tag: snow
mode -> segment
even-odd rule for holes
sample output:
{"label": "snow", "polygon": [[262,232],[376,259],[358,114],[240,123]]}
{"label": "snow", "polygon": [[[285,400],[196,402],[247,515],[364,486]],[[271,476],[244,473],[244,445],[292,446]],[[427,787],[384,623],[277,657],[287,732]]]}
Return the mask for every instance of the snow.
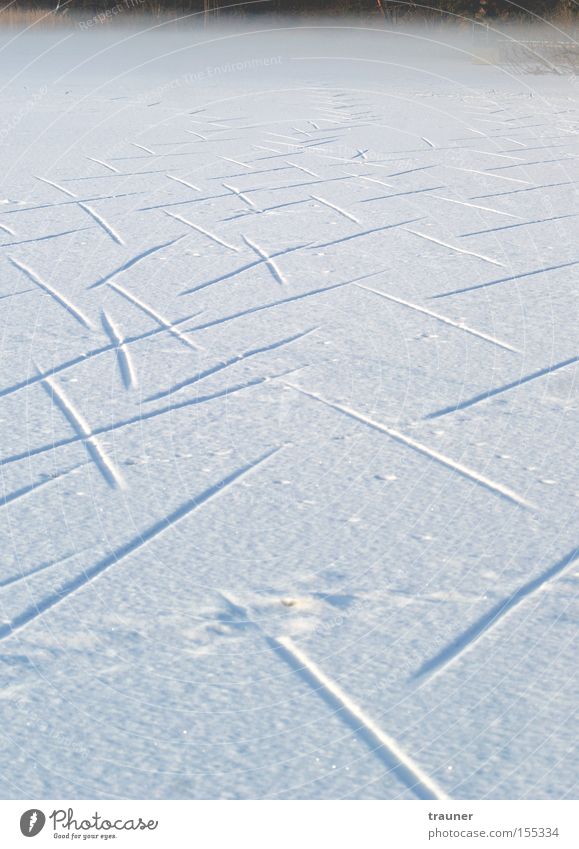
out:
{"label": "snow", "polygon": [[573,464],[577,435],[577,87],[574,78],[524,75],[470,61],[467,39],[453,43],[417,32],[393,37],[367,27],[285,27],[264,21],[258,30],[61,30],[2,35],[1,331],[0,422],[2,483],[0,601],[3,798],[564,798],[576,794],[576,703],[577,478]]}

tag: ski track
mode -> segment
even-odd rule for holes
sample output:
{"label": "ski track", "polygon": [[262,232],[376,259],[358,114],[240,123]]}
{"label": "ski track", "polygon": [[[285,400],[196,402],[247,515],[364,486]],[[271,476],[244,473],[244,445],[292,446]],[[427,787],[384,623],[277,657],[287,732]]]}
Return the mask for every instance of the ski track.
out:
{"label": "ski track", "polygon": [[335,246],[339,244],[360,238],[398,228],[403,227],[403,225],[413,223],[422,220],[422,217],[418,218],[415,218],[366,230],[326,242],[321,243],[317,242],[310,246],[311,249],[317,249]]}
{"label": "ski track", "polygon": [[29,288],[29,289],[14,291],[11,293],[0,295],[0,300],[4,300],[11,299],[20,295],[30,293],[37,292],[37,288]]}
{"label": "ski track", "polygon": [[497,193],[492,193],[472,196],[470,199],[472,200],[501,197],[512,195],[532,192],[540,190],[543,191],[550,188],[557,188],[577,184],[579,180],[574,180],[528,187],[529,188],[516,189],[505,192]]}
{"label": "ski track", "polygon": [[86,465],[86,463],[81,463],[70,468],[52,475],[46,478],[13,491],[0,496],[0,508],[19,501],[24,498],[50,484],[58,481]]}
{"label": "ski track", "polygon": [[252,171],[253,167],[248,164],[232,158],[224,156],[219,156],[219,158],[225,161],[232,163],[249,170]]}
{"label": "ski track", "polygon": [[266,253],[261,247],[244,235],[242,235],[243,240],[247,246],[251,248],[254,252],[263,262],[270,272],[275,281],[282,285],[287,285],[287,279],[279,267],[275,262],[272,256]]}
{"label": "ski track", "polygon": [[86,158],[102,166],[107,170],[113,173],[117,174],[121,173],[117,169],[112,166],[104,161],[94,157],[88,156]]}
{"label": "ski track", "polygon": [[142,145],[135,142],[131,142],[132,145],[139,149],[144,151],[149,154],[153,156],[157,156],[157,155],[154,151],[147,147]]}
{"label": "ski track", "polygon": [[427,415],[425,419],[435,419],[446,415],[464,410],[477,405],[487,400],[502,394],[516,389],[528,383],[536,380],[545,377],[572,366],[579,362],[579,356],[575,356],[553,364],[527,375],[521,377],[515,381],[488,390],[471,397],[454,405],[443,408]]}
{"label": "ski track", "polygon": [[323,699],[330,708],[370,749],[373,755],[381,760],[389,771],[410,790],[419,800],[446,800],[448,796],[431,777],[424,772],[393,738],[388,735],[344,692],[340,686],[320,669],[303,651],[299,649],[290,637],[268,638],[269,645],[290,667],[309,686]]}
{"label": "ski track", "polygon": [[257,209],[257,206],[251,198],[247,197],[247,193],[245,193],[238,189],[226,183],[222,183],[223,187],[229,190],[233,194],[238,197],[248,206],[252,209]]}
{"label": "ski track", "polygon": [[[0,397],[11,395],[19,391],[24,390],[40,382],[45,377],[51,376],[66,371],[100,356],[116,350],[119,345],[115,342],[88,351],[58,364],[43,372],[30,375],[25,379],[5,387],[0,388]],[[160,334],[169,332],[171,328],[161,325],[137,335],[125,338],[123,344],[127,346]],[[192,320],[202,313],[197,313],[173,322],[172,327],[178,326]],[[13,294],[25,294],[23,292]]]}
{"label": "ski track", "polygon": [[424,188],[405,191],[363,199],[358,203],[369,203],[401,197],[404,197],[412,195],[423,194],[445,188],[445,186],[433,186]]}
{"label": "ski track", "polygon": [[186,132],[197,137],[200,140],[206,142],[209,140],[208,137],[201,134],[195,131],[186,128]]}
{"label": "ski track", "polygon": [[[127,427],[173,412],[180,409],[229,396],[247,388],[263,383],[265,379],[259,378],[242,385],[233,386],[206,396],[199,397],[167,406],[147,413],[139,414],[103,427],[94,429],[93,434],[97,436],[112,432]],[[0,459],[0,466],[5,466],[48,453],[73,444],[83,441],[84,436],[77,434],[73,436],[55,439],[51,442],[26,451],[7,456]]]}
{"label": "ski track", "polygon": [[487,334],[469,327],[463,323],[455,321],[425,308],[394,296],[361,284],[355,284],[360,288],[373,293],[394,303],[401,305],[430,317],[447,325],[488,342],[505,350],[518,353],[518,349],[511,345]]}
{"label": "ski track", "polygon": [[152,174],[162,174],[167,177],[166,169],[152,169],[136,172],[119,172],[102,175],[87,175],[63,178],[63,182],[72,183],[76,182],[118,179],[125,179],[131,177],[145,177]]}
{"label": "ski track", "polygon": [[78,554],[87,549],[81,549],[80,551],[43,563],[36,567],[28,571],[0,580],[0,590],[35,577],[37,574],[41,574],[47,570],[61,565],[69,560],[74,559]]}
{"label": "ski track", "polygon": [[518,607],[548,587],[557,579],[563,576],[576,564],[579,557],[579,549],[575,548],[564,557],[538,576],[521,586],[510,595],[501,600],[438,653],[426,661],[413,676],[413,680],[430,680],[440,674],[452,664],[463,658],[465,654],[475,647],[484,636],[497,627]]}
{"label": "ski track", "polygon": [[18,269],[30,280],[34,283],[42,290],[49,295],[84,327],[90,330],[94,329],[91,321],[75,306],[68,299],[49,284],[42,280],[39,275],[28,266],[13,257],[7,257],[14,267]]}
{"label": "ski track", "polygon": [[343,217],[357,224],[360,224],[360,220],[343,208],[331,202],[316,195],[310,195],[311,199],[320,203],[333,210]]}
{"label": "ski track", "polygon": [[20,631],[26,626],[42,617],[50,610],[68,600],[93,582],[97,578],[113,566],[118,565],[136,552],[141,550],[163,534],[174,527],[204,505],[223,495],[239,480],[258,469],[268,460],[277,454],[282,448],[274,448],[246,465],[241,467],[161,519],[139,533],[133,538],[120,546],[108,555],[83,571],[81,575],[64,583],[18,615],[10,622],[0,626],[0,641]]}
{"label": "ski track", "polygon": [[216,235],[197,224],[193,223],[181,216],[177,214],[165,211],[166,215],[190,227],[197,232],[202,234],[215,243],[228,249],[234,252],[239,252],[239,248],[227,242]]}
{"label": "ski track", "polygon": [[442,788],[420,768],[393,738],[385,733],[342,688],[339,683],[323,672],[317,664],[288,636],[273,637],[261,623],[252,618],[248,611],[227,592],[219,591],[219,595],[225,603],[230,616],[230,622],[249,628],[264,641],[277,657],[281,659],[299,678],[320,697],[335,715],[369,748],[371,754],[382,762],[390,773],[418,798],[426,800],[444,800],[449,798]]}
{"label": "ski track", "polygon": [[85,203],[79,201],[79,207],[83,209],[103,230],[116,244],[123,246],[125,243],[121,237],[111,225],[99,214]]}
{"label": "ski track", "polygon": [[[105,200],[129,197],[145,193],[141,191],[135,191],[133,192],[128,192],[115,195],[99,195],[88,198],[79,198],[75,195],[72,195],[73,199],[65,201],[38,204],[29,206],[22,206],[16,209],[0,212],[0,215],[9,215],[20,214],[47,209],[53,209],[68,206],[77,206],[81,201],[85,203],[92,202],[96,200]],[[99,179],[97,178],[86,178],[89,179]]]}
{"label": "ski track", "polygon": [[57,183],[46,178],[41,177],[37,176],[36,179],[56,189],[71,198],[76,198],[75,193]]}
{"label": "ski track", "polygon": [[456,171],[469,174],[474,174],[486,177],[492,176],[497,179],[527,185],[529,185],[529,181],[517,178],[494,174],[493,171],[482,171],[475,169],[458,167],[460,166],[449,165],[448,167]]}
{"label": "ski track", "polygon": [[498,166],[488,170],[490,171],[503,170],[520,167],[528,167],[563,162],[571,162],[575,157],[571,157],[563,157],[547,160],[539,160],[513,164],[515,165]]}
{"label": "ski track", "polygon": [[202,350],[202,347],[189,338],[175,323],[168,320],[155,309],[117,283],[109,280],[108,286],[147,315],[157,322],[160,326],[164,328],[179,341],[187,347],[193,350],[198,351]]}
{"label": "ski track", "polygon": [[[3,599],[18,604],[0,623],[0,640],[7,640],[35,623],[56,631],[58,619],[45,615],[56,608],[88,617],[90,589],[99,577],[134,558],[134,581],[152,578],[147,559],[138,556],[179,526],[193,554],[187,580],[197,580],[195,513],[220,498],[226,499],[215,521],[230,522],[231,536],[215,554],[216,579],[226,552],[237,572],[231,573],[261,611],[278,612],[274,631],[266,615],[256,618],[228,592],[217,590],[231,612],[234,625],[242,622],[260,637],[269,662],[278,663],[278,676],[290,699],[300,681],[308,698],[318,697],[351,734],[400,785],[400,791],[424,800],[443,801],[451,798],[452,779],[429,746],[434,734],[467,733],[462,718],[437,725],[440,678],[453,668],[466,689],[517,639],[530,637],[528,619],[558,582],[576,582],[579,552],[571,535],[553,555],[546,544],[555,536],[554,503],[567,532],[571,480],[547,468],[549,456],[530,457],[535,433],[522,418],[516,446],[507,457],[526,472],[522,480],[510,466],[516,490],[467,465],[471,435],[509,412],[509,399],[531,408],[532,394],[510,395],[540,380],[545,400],[535,412],[562,429],[573,410],[571,391],[564,399],[548,385],[549,376],[564,373],[574,388],[579,356],[550,318],[566,303],[579,261],[569,257],[569,242],[576,217],[572,196],[579,181],[573,178],[579,157],[573,151],[577,121],[570,96],[554,117],[530,98],[498,105],[499,90],[481,92],[479,98],[454,95],[446,104],[419,101],[419,123],[392,122],[399,98],[383,103],[369,90],[334,91],[337,85],[316,83],[308,88],[277,91],[266,121],[252,102],[236,118],[227,114],[240,99],[224,97],[211,115],[211,104],[196,109],[199,98],[172,114],[165,99],[152,104],[130,100],[132,108],[163,105],[153,126],[134,124],[117,146],[89,151],[55,161],[48,178],[27,170],[0,202],[0,220],[17,221],[16,229],[0,224],[6,265],[16,270],[6,288],[30,281],[32,288],[0,294],[6,316],[6,364],[0,389],[0,405],[6,399],[5,433],[10,433],[9,415],[23,416],[32,437],[3,452],[1,505],[8,526],[20,515],[56,515],[65,505],[75,517],[73,475],[85,467],[95,489],[90,495],[109,499],[111,510],[119,509],[118,536],[75,575],[70,564],[63,578],[57,568],[101,544],[102,529],[96,517],[90,545],[72,554],[64,541],[51,553],[28,552],[30,562],[11,560],[0,582]],[[361,689],[353,687],[344,629],[328,638],[329,651],[320,654],[313,639],[336,590],[334,576],[315,586],[302,610],[284,611],[285,598],[297,597],[302,575],[282,571],[289,536],[281,525],[275,538],[261,537],[271,581],[237,559],[235,527],[246,518],[252,528],[254,490],[248,497],[243,480],[254,474],[263,487],[254,489],[275,518],[278,508],[272,495],[303,487],[304,518],[321,523],[307,531],[329,548],[349,545],[358,529],[369,535],[383,530],[350,522],[361,521],[362,508],[350,505],[349,474],[336,482],[337,495],[355,516],[341,517],[342,504],[329,521],[314,499],[327,419],[351,420],[352,441],[327,443],[333,450],[348,449],[350,469],[355,470],[357,446],[370,439],[413,462],[423,487],[430,488],[428,471],[456,510],[471,518],[468,490],[488,503],[489,554],[498,575],[507,556],[490,538],[496,522],[512,521],[518,535],[522,522],[537,522],[535,542],[524,571],[505,562],[490,602],[477,587],[467,602],[432,605],[431,641],[422,639],[411,666],[392,661],[393,688],[422,713],[420,731],[404,729],[388,695],[365,702],[365,664],[370,678],[380,673],[380,654],[374,643],[360,648]],[[373,417],[374,407],[364,404],[369,413],[330,398],[348,398],[347,382],[358,382],[356,397],[371,398],[373,390],[388,394],[391,404],[403,396],[395,357],[382,385],[373,384],[372,357],[388,354],[393,343],[381,329],[382,315],[398,323],[416,372],[433,374],[415,420],[400,430]],[[501,323],[505,340],[476,328],[477,323],[494,331],[492,313],[485,312],[496,299],[464,298],[464,318],[450,318],[412,299],[416,272],[423,287],[418,301],[434,301],[557,273],[557,286],[515,287],[530,324]],[[148,473],[134,459],[126,481],[106,436],[120,432],[128,445],[151,442],[152,453],[167,451],[166,466],[152,474],[156,498],[150,500]],[[284,435],[284,426],[300,427],[300,414],[311,409],[315,418],[305,446],[318,454],[285,458],[294,478],[269,480],[260,473],[293,444]],[[436,379],[447,380],[442,368],[461,370],[467,359],[473,368],[457,391],[456,403],[448,404],[448,389],[437,390]],[[198,462],[212,485],[197,484],[180,493],[182,464]],[[111,411],[100,409],[91,381],[104,380],[111,383]],[[444,438],[445,454],[410,435],[416,426]],[[194,297],[195,307],[189,316],[172,320],[174,296]],[[449,327],[432,342],[433,334],[403,336],[415,322]],[[221,434],[234,441],[241,460],[222,465]],[[383,598],[377,591],[372,614],[384,613],[397,590],[385,586]],[[500,278],[486,280],[474,259],[506,270]],[[553,486],[549,497],[532,504],[525,491],[536,492],[538,482]],[[343,652],[344,671],[326,672],[332,653]],[[469,795],[484,771],[470,768],[464,791]],[[77,279],[62,271],[67,250],[78,266]],[[184,439],[192,453],[172,455],[173,436]],[[536,356],[542,310],[546,314],[543,356]],[[485,758],[505,742],[479,738]],[[367,568],[364,535],[352,568]],[[204,650],[215,651],[228,634],[215,631]],[[275,419],[278,396],[292,405],[291,413]],[[362,786],[365,775],[353,761],[351,787]],[[309,368],[311,390],[302,388],[294,376]],[[377,503],[387,509],[390,491],[375,488]],[[48,422],[59,435],[46,431],[45,392],[52,401]],[[409,508],[400,481],[393,503]],[[546,624],[544,651],[554,649],[547,636],[560,620]],[[365,309],[369,320],[367,337],[356,321]],[[370,285],[388,285],[396,274],[397,295]],[[131,504],[142,507],[145,521],[129,515]],[[109,180],[100,195],[87,180]],[[504,781],[504,756],[497,757],[499,780]],[[527,777],[543,766],[530,757]],[[476,272],[464,279],[465,256]],[[332,317],[344,318],[338,339]],[[75,304],[77,296],[91,305],[86,312]],[[316,382],[316,356],[325,368]],[[453,135],[460,126],[472,136],[458,138]],[[264,290],[284,296],[266,302]],[[34,440],[34,420],[45,416]],[[411,517],[403,531],[414,538]],[[493,198],[504,210],[482,205]],[[166,342],[133,348],[150,339]],[[555,731],[558,746],[565,739],[561,729]],[[229,81],[224,74],[218,84],[226,91]],[[509,698],[519,684],[507,682]],[[546,301],[538,307],[534,287]],[[489,468],[497,468],[489,445]],[[351,616],[364,618],[364,612],[354,607]],[[485,123],[489,133],[469,125]],[[344,370],[344,349],[352,356]],[[504,397],[504,405],[483,404]],[[436,120],[428,123],[428,111],[434,109]],[[387,531],[377,542],[389,545]],[[32,350],[45,365],[36,366]],[[566,135],[548,136],[549,128]],[[323,326],[323,338],[313,336]],[[35,369],[27,376],[26,362]]]}
{"label": "ski track", "polygon": [[566,214],[547,218],[521,222],[516,224],[505,225],[500,227],[490,228],[470,232],[459,235],[459,238],[464,238],[482,235],[514,229],[558,221],[577,217],[578,213],[569,213],[571,214]]}
{"label": "ski track", "polygon": [[104,330],[109,337],[116,352],[120,371],[123,382],[126,389],[134,389],[137,385],[137,380],[135,371],[131,357],[128,351],[122,335],[114,323],[103,308],[101,312],[101,319]]}
{"label": "ski track", "polygon": [[286,160],[287,164],[300,171],[301,172],[306,174],[314,178],[314,179],[321,180],[321,176],[312,171],[305,167],[289,161],[290,160]]}
{"label": "ski track", "polygon": [[267,265],[276,282],[281,282],[272,268],[272,261],[279,257],[305,248],[308,245],[302,244],[290,248],[286,248],[268,255],[264,253],[260,253],[258,247],[245,241],[257,255],[258,259],[248,263],[222,275],[203,282],[196,286],[182,291],[180,295],[186,295],[194,293],[221,282],[232,279],[256,267],[263,265]]}
{"label": "ski track", "polygon": [[21,239],[16,241],[4,243],[0,243],[0,247],[12,247],[27,244],[33,244],[51,240],[70,235],[75,235],[95,228],[91,226],[89,227],[77,228],[27,239]]}
{"label": "ski track", "polygon": [[431,195],[425,194],[426,199],[431,199],[440,200],[444,202],[451,203],[474,209],[512,218],[522,219],[521,217],[509,212],[497,210],[496,209],[470,203],[466,201],[453,198],[444,197],[439,195]]}
{"label": "ski track", "polygon": [[289,208],[308,203],[308,199],[301,199],[296,201],[292,201],[267,207],[257,210],[253,213],[247,210],[244,210],[220,220],[226,222],[250,217],[254,214],[259,215],[280,209]]}
{"label": "ski track", "polygon": [[578,266],[579,260],[573,260],[571,261],[551,266],[543,267],[526,272],[522,272],[517,274],[483,283],[457,289],[441,293],[431,296],[435,300],[485,289],[510,282],[549,273],[563,269]]}
{"label": "ski track", "polygon": [[536,509],[526,499],[506,486],[493,481],[481,474],[433,449],[429,448],[408,436],[344,405],[331,402],[314,392],[310,392],[290,383],[285,384],[298,392],[370,428],[386,435],[395,441],[408,447],[481,487],[502,498],[526,509]]}
{"label": "ski track", "polygon": [[123,489],[126,485],[120,472],[108,457],[83,416],[74,406],[63,391],[51,377],[44,377],[41,382],[51,399],[67,420],[79,438],[86,446],[88,453],[109,486],[114,489]]}
{"label": "ski track", "polygon": [[106,283],[108,283],[137,265],[147,258],[163,250],[172,246],[185,238],[185,233],[183,235],[165,242],[155,245],[140,252],[117,268],[89,286],[90,289],[98,288]]}
{"label": "ski track", "polygon": [[[146,412],[141,412],[137,415],[92,429],[91,436],[96,437],[117,431],[124,428],[143,423],[149,420],[165,415],[174,413],[182,409],[207,403],[216,400],[227,399],[231,396],[252,388],[268,384],[301,370],[301,366],[275,374],[257,377],[240,384],[235,384],[213,392],[209,394],[188,399]],[[85,441],[85,437],[81,434],[77,433],[73,436],[55,439],[49,443],[14,454],[0,459],[0,466],[5,466],[48,453],[73,444]]]}
{"label": "ski track", "polygon": [[361,280],[368,279],[383,273],[383,269],[360,277],[323,287],[276,301],[251,307],[235,313],[209,320],[203,323],[190,328],[189,332],[195,332],[231,322],[243,317],[305,299],[347,287]]}
{"label": "ski track", "polygon": [[319,328],[311,328],[309,329],[269,344],[249,350],[217,364],[182,381],[165,390],[160,391],[144,399],[145,403],[158,400],[173,395],[182,390],[201,381],[206,378],[225,370],[233,366],[246,361],[263,353],[268,353],[289,345],[304,338],[317,330]]}
{"label": "ski track", "polygon": [[168,178],[195,191],[199,192],[203,191],[199,187],[181,178],[168,174],[166,175]]}
{"label": "ski track", "polygon": [[505,268],[504,264],[496,260],[481,254],[454,246],[450,244],[426,234],[407,228],[403,228],[404,232],[409,233],[425,240],[446,248],[456,253],[474,257],[490,264]]}

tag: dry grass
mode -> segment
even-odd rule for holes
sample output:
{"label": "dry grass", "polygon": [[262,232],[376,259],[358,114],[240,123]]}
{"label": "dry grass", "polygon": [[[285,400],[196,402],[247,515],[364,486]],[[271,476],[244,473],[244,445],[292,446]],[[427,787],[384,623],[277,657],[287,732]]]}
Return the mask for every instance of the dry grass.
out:
{"label": "dry grass", "polygon": [[14,7],[0,10],[0,27],[11,27],[21,29],[38,25],[44,27],[75,25],[64,11],[57,13],[44,9],[25,9]]}
{"label": "dry grass", "polygon": [[[98,15],[96,10],[91,11],[90,7],[66,9],[66,0],[60,0],[64,5],[57,11],[40,8],[23,8],[17,5],[18,0],[0,11],[0,27],[22,29],[30,27],[75,27],[81,21]],[[440,14],[427,12],[419,7],[412,8],[408,0],[401,8],[405,10],[399,19],[395,7],[386,6],[383,0],[377,0],[371,11],[366,10],[362,15],[357,0],[325,0],[324,14],[328,16],[356,13],[364,19],[379,21],[387,20],[389,25],[417,22],[424,22],[431,17],[437,23],[440,19]],[[159,0],[117,0],[116,6],[126,6],[121,13],[100,22],[106,24],[113,22],[117,24],[130,23],[135,17],[150,16],[157,20],[169,21],[183,14],[177,3],[172,11]],[[555,0],[551,20],[559,24],[564,29],[574,29],[578,18],[576,0]],[[321,10],[314,5],[311,9],[303,0],[297,0],[296,6],[297,18],[312,14],[318,16]],[[213,20],[213,14],[209,10],[218,6],[219,2],[226,4],[234,0],[205,0],[209,19]],[[110,0],[110,6],[115,6],[115,0]],[[200,9],[192,9],[190,11],[199,13]],[[236,9],[237,14],[242,14],[241,10]],[[391,10],[387,15],[385,9]]]}

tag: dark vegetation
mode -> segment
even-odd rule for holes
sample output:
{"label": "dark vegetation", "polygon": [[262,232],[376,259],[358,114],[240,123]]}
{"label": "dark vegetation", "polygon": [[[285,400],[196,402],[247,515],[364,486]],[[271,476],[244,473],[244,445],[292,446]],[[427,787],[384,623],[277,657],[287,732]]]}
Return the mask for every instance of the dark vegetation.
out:
{"label": "dark vegetation", "polygon": [[579,6],[574,0],[422,0],[418,2],[411,0],[248,0],[242,4],[237,0],[16,0],[12,2],[8,1],[0,11],[11,9],[34,10],[57,9],[57,14],[95,12],[122,7],[128,12],[150,12],[161,15],[194,12],[204,12],[209,15],[308,14],[318,15],[347,14],[382,17],[391,21],[434,20],[457,16],[478,20],[527,20],[535,18],[573,17]]}

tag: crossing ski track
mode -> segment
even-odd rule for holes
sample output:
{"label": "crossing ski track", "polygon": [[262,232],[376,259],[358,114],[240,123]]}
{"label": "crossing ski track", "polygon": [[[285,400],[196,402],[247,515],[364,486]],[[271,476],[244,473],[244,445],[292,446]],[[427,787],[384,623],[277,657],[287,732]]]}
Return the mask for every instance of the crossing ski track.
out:
{"label": "crossing ski track", "polygon": [[[79,99],[67,119],[68,132],[78,122],[78,140],[43,130],[69,108],[57,85],[21,120],[9,120],[1,142],[14,152],[0,192],[2,357],[0,380],[0,679],[9,688],[16,681],[36,721],[0,698],[7,796],[68,798],[75,786],[89,798],[148,797],[174,798],[471,798],[569,795],[578,786],[570,716],[578,697],[572,647],[577,616],[579,484],[574,466],[579,372],[576,319],[579,140],[569,129],[579,116],[579,95],[565,77],[518,77],[489,66],[437,62],[435,76],[419,65],[375,77],[376,62],[346,60],[345,35],[334,33],[336,54],[290,56],[283,32],[268,34],[285,59],[268,69],[210,75],[205,85],[152,86],[134,71],[118,77],[112,97],[102,97],[110,73],[103,58],[81,82],[101,93]],[[6,82],[5,103],[18,116],[20,90]],[[370,36],[358,32],[353,42],[363,58],[374,50]],[[91,756],[81,762],[70,755],[78,737]],[[35,63],[21,73],[34,90]],[[218,69],[225,47],[211,47]]]}

